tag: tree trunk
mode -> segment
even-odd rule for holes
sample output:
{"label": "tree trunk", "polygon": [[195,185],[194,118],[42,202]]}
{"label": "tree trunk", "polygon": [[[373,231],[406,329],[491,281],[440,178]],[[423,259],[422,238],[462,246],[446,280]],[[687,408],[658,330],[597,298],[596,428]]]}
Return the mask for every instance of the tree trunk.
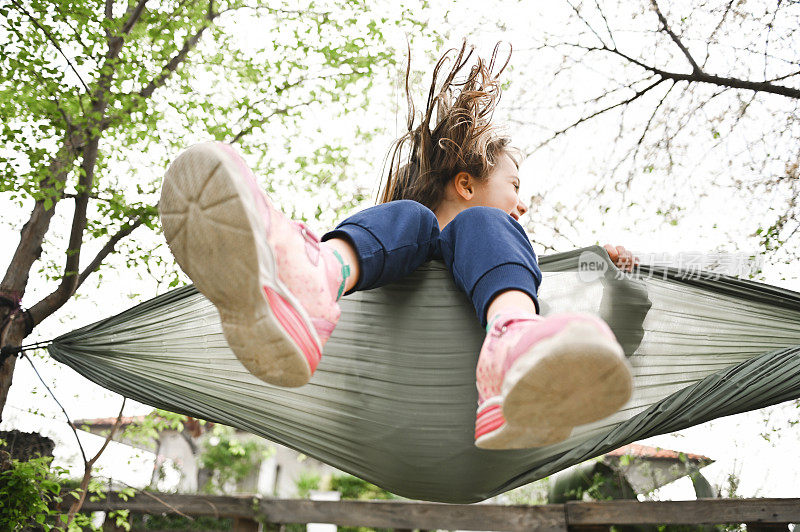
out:
{"label": "tree trunk", "polygon": [[[0,344],[3,348],[10,347],[14,348],[20,346],[26,335],[26,324],[21,312],[18,310],[11,311],[3,321],[0,330]],[[2,415],[6,402],[11,384],[17,356],[13,355],[7,357],[0,367],[0,423],[2,420]]]}

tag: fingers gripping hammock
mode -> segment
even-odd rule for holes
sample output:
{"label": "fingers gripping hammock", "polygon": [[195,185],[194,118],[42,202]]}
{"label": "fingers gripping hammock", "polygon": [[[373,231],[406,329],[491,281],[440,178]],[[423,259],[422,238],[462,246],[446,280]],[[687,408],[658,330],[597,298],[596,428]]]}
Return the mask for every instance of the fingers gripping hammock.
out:
{"label": "fingers gripping hammock", "polygon": [[[475,364],[484,334],[465,295],[458,290],[442,263],[430,262],[402,282],[342,299],[343,314],[311,383],[301,388],[281,389],[261,382],[249,374],[226,346],[215,309],[192,286],[176,289],[115,316],[58,337],[48,348],[52,356],[100,385],[144,403],[237,427],[293,448],[406,497],[449,502],[475,502],[545,476],[638,439],[674,431],[716,418],[800,397],[800,293],[728,277],[682,277],[680,270],[642,268],[641,275],[616,278],[617,271],[600,247],[594,247],[541,258],[545,277],[540,294],[544,314],[565,310],[596,312],[610,322],[634,369],[635,392],[628,404],[612,417],[576,428],[569,440],[549,447],[520,451],[485,451],[472,446],[476,405]],[[591,280],[577,270],[581,252],[593,251],[605,261],[605,274]]]}

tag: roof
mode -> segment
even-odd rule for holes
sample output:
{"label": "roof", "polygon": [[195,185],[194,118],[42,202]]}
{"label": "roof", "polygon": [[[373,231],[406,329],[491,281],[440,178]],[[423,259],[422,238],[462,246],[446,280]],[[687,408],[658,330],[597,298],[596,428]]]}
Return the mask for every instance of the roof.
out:
{"label": "roof", "polygon": [[[114,425],[118,417],[113,417],[74,420],[73,425],[79,427],[84,425],[92,427],[110,427]],[[145,415],[141,415],[137,416],[123,416],[122,418],[121,425],[124,426],[144,421],[146,417]]]}
{"label": "roof", "polygon": [[[117,420],[117,416],[111,417],[75,420],[72,424],[76,429],[82,429],[82,427],[88,427],[91,429],[101,429],[113,427]],[[211,422],[203,423],[199,420],[189,416],[183,423],[184,430],[197,437],[215,425]],[[146,414],[136,416],[122,416],[120,426],[123,427],[142,422],[147,418]]]}
{"label": "roof", "polygon": [[686,460],[700,462],[712,462],[711,458],[702,455],[687,453],[681,453],[676,451],[632,443],[619,448],[604,455],[610,457],[633,456],[652,459],[657,459],[681,461],[680,454],[684,455]]}

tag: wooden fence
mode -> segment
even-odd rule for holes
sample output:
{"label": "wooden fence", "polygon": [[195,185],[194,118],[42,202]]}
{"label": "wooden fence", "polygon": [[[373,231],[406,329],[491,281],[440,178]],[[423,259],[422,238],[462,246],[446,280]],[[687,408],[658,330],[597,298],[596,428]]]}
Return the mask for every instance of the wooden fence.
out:
{"label": "wooden fence", "polygon": [[86,501],[82,511],[104,511],[127,509],[132,513],[151,514],[175,513],[190,516],[209,516],[233,518],[235,532],[257,532],[263,523],[263,530],[279,530],[282,524],[297,523],[328,523],[344,526],[359,526],[405,530],[454,530],[531,531],[608,530],[611,525],[689,525],[746,523],[748,531],[788,530],[788,523],[800,523],[800,499],[705,499],[689,501],[640,502],[627,500],[524,506],[512,506],[485,504],[460,505],[416,502],[360,501],[319,501],[272,499],[248,496],[217,496],[181,495],[143,492],[125,501],[112,492],[104,501]]}

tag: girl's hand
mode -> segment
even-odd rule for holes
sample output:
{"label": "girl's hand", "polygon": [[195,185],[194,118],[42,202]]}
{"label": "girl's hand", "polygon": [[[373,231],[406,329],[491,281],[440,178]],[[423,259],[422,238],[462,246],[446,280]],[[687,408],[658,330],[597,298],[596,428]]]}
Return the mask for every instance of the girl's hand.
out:
{"label": "girl's hand", "polygon": [[622,246],[615,246],[608,244],[603,246],[608,253],[613,263],[622,270],[630,272],[633,271],[634,266],[639,264],[639,259],[632,254],[632,253]]}

